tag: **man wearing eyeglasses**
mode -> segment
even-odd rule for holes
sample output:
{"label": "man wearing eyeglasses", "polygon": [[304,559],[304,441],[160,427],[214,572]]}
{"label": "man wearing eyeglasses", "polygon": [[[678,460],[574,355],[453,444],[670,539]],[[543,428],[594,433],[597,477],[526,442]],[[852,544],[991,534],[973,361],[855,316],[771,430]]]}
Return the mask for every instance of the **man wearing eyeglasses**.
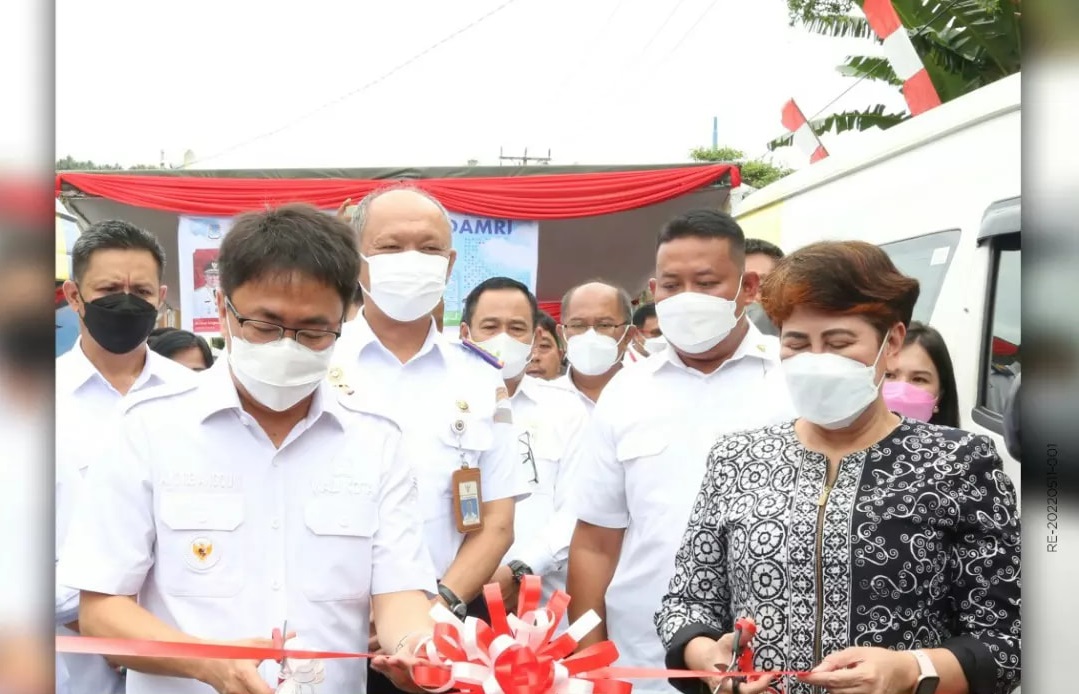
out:
{"label": "man wearing eyeglasses", "polygon": [[542,579],[545,597],[564,587],[570,540],[576,519],[567,507],[570,472],[568,452],[578,445],[589,414],[582,399],[551,382],[527,376],[525,370],[540,331],[535,323],[539,311],[536,298],[523,283],[505,277],[495,277],[484,281],[470,292],[464,302],[460,337],[473,341],[503,361],[502,374],[514,414],[514,427],[519,448],[521,473],[528,480],[531,496],[517,503],[514,519],[514,542],[490,580],[500,584],[508,605],[514,605],[520,581],[526,575],[539,575]]}
{"label": "man wearing eyeglasses", "polygon": [[[370,610],[388,649],[372,666],[415,692],[407,670],[418,642],[432,631],[428,596],[436,591],[434,573],[423,542],[415,477],[401,453],[401,431],[393,422],[334,389],[325,379],[360,269],[355,241],[349,226],[308,206],[292,206],[237,217],[220,250],[221,285],[216,304],[229,355],[190,384],[131,403],[107,454],[93,464],[57,570],[58,583],[81,590],[79,624],[83,634],[97,637],[272,647],[271,634],[285,624],[307,649],[346,652],[366,652]],[[115,662],[128,667],[127,694],[272,694],[284,667],[248,660],[117,657]],[[358,660],[332,660],[321,664],[320,694],[347,694],[366,690],[366,663]]]}
{"label": "man wearing eyeglasses", "polygon": [[607,384],[622,367],[625,353],[637,330],[632,324],[632,299],[624,289],[601,282],[589,282],[570,289],[563,297],[561,310],[562,320],[560,333],[567,346],[567,355],[570,365],[565,375],[555,381],[559,385],[578,394],[590,412]]}

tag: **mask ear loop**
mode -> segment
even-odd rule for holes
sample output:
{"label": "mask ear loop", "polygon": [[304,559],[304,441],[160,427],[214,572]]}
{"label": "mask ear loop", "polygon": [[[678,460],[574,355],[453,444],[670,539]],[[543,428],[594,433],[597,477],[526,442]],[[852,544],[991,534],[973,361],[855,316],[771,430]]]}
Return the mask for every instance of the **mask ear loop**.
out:
{"label": "mask ear loop", "polygon": [[[880,359],[883,354],[884,349],[887,345],[891,334],[891,330],[883,337],[882,344],[874,361],[873,364],[867,367],[869,369],[875,371]],[[875,387],[879,391],[883,383],[886,379],[886,374],[881,376],[881,380],[877,382]]]}
{"label": "mask ear loop", "polygon": [[[744,270],[740,277],[735,297],[732,299],[732,303],[736,303],[741,293],[743,287],[744,275]],[[746,315],[748,309],[748,305],[744,305],[741,313],[736,318],[735,324],[739,323]]]}

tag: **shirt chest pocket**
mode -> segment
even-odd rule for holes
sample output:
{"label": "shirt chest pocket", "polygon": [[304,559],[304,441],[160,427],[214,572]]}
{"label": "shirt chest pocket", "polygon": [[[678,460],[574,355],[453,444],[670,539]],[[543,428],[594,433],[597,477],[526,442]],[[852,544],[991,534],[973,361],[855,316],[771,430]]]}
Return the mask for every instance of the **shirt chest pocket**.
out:
{"label": "shirt chest pocket", "polygon": [[452,512],[452,474],[464,464],[474,468],[479,468],[480,457],[492,448],[495,440],[492,421],[462,416],[446,422],[439,437],[440,447],[435,461],[415,461],[417,471],[421,476],[419,483],[419,495],[424,519],[428,521],[450,516]]}
{"label": "shirt chest pocket", "polygon": [[366,599],[370,594],[374,536],[379,526],[377,502],[362,496],[342,497],[310,500],[304,507],[304,519],[307,535],[301,545],[299,570],[305,596],[312,601],[333,601]]}
{"label": "shirt chest pocket", "polygon": [[211,597],[231,597],[239,593],[245,585],[246,548],[242,536],[245,500],[241,494],[170,493],[161,495],[158,512],[159,520],[155,565],[155,575],[165,593],[176,596]]}
{"label": "shirt chest pocket", "polygon": [[[628,498],[632,509],[635,501],[664,501],[670,486],[663,481],[679,473],[679,469],[671,469],[671,464],[677,462],[665,460],[665,455],[670,445],[669,436],[663,427],[653,425],[627,430],[616,444],[616,458],[623,467]],[[648,507],[644,507],[639,510],[647,512]],[[638,514],[638,509],[634,509],[634,516]]]}
{"label": "shirt chest pocket", "polygon": [[557,431],[542,428],[538,428],[535,432],[528,435],[529,447],[522,446],[522,456],[525,467],[525,473],[533,483],[533,493],[550,495],[554,493],[555,484],[560,467],[565,445]]}

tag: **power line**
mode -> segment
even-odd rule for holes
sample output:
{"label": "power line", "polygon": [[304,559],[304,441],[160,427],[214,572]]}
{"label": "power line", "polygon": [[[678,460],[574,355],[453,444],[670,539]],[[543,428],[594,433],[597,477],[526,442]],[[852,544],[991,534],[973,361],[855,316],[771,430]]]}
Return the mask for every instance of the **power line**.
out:
{"label": "power line", "polygon": [[518,0],[505,0],[503,3],[407,59],[380,76],[343,95],[331,100],[275,129],[255,136],[206,157],[199,158],[189,163],[180,168],[187,168],[194,164],[213,159],[280,133],[384,81],[443,45],[472,29],[516,2]]}
{"label": "power line", "polygon": [[697,28],[712,11],[717,4],[716,0],[712,0],[705,9],[682,36],[663,60],[669,60],[677,51],[684,42]]}
{"label": "power line", "polygon": [[663,31],[685,1],[686,0],[678,0],[678,1],[667,16],[663,22],[649,40],[641,51],[640,55],[643,57],[651,46]]}

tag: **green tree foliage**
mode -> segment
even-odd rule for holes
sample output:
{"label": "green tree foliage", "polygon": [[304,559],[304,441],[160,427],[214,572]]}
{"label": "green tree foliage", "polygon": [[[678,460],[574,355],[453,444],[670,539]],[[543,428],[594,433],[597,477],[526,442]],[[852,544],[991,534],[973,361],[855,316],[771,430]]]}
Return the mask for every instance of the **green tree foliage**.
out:
{"label": "green tree foliage", "polygon": [[56,161],[56,171],[97,171],[95,170],[110,171],[123,170],[123,167],[118,164],[107,164],[101,165],[89,160],[84,161],[75,159],[69,155],[57,160]]}
{"label": "green tree foliage", "polygon": [[[1019,0],[894,0],[893,4],[926,68],[942,102],[947,102],[1021,70],[1021,34]],[[787,0],[792,19],[817,34],[879,42],[864,16],[849,11],[856,3],[860,8],[864,0],[851,0],[846,11],[832,11],[846,0]],[[888,113],[883,104],[811,119],[811,126],[817,134],[864,130],[875,127],[885,129],[910,118],[907,112]],[[858,55],[849,57],[836,69],[842,74],[857,80],[870,80],[887,83],[900,90],[902,84],[885,58]],[[792,135],[786,135],[768,144],[771,149],[792,144]]]}
{"label": "green tree foliage", "polygon": [[726,162],[738,165],[743,183],[757,189],[762,188],[790,174],[793,170],[778,166],[764,159],[747,159],[743,151],[729,147],[708,148],[700,147],[690,151],[690,158],[699,162]]}
{"label": "green tree foliage", "polygon": [[148,165],[137,165],[129,167],[124,167],[118,164],[98,164],[90,160],[78,160],[68,155],[64,157],[56,160],[56,171],[111,171],[134,170],[151,170],[160,169],[160,166]]}

